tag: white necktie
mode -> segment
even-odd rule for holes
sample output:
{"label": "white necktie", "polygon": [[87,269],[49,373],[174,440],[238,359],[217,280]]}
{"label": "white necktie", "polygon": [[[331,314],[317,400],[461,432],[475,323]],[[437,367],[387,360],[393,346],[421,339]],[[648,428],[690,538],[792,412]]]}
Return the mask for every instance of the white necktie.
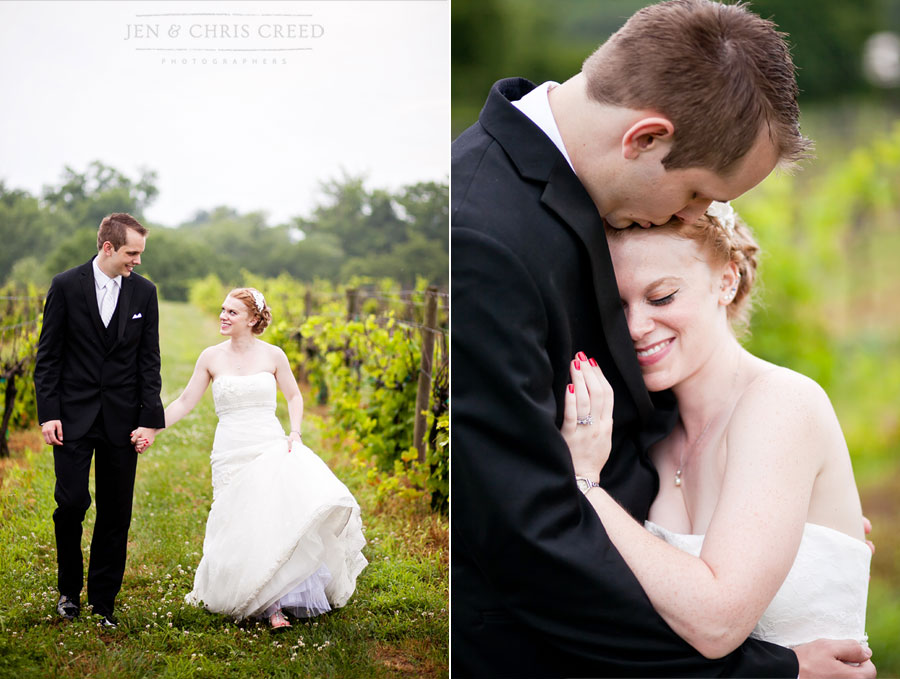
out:
{"label": "white necktie", "polygon": [[100,305],[100,313],[101,319],[105,327],[108,327],[110,321],[115,309],[117,299],[114,294],[115,283],[110,279],[105,286],[103,296]]}

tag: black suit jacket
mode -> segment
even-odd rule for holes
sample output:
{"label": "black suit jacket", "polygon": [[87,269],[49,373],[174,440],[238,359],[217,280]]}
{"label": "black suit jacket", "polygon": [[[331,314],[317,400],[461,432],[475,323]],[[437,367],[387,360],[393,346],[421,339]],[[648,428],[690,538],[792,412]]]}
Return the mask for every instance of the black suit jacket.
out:
{"label": "black suit jacket", "polygon": [[135,273],[123,278],[117,308],[118,319],[109,342],[99,314],[92,265],[90,261],[54,277],[47,295],[34,372],[39,422],[62,420],[64,440],[75,440],[85,435],[101,411],[110,443],[127,446],[132,430],[139,426],[164,428],[164,411],[160,397],[161,384],[158,327],[158,306],[156,288],[151,282]]}
{"label": "black suit jacket", "polygon": [[452,146],[452,342],[451,665],[454,677],[477,676],[798,676],[795,653],[763,642],[749,641],[723,660],[705,660],[663,622],[606,534],[591,505],[577,489],[569,453],[560,432],[569,362],[578,350],[596,358],[615,391],[613,452],[601,478],[602,485],[640,522],[645,519],[659,482],[646,450],[672,428],[677,414],[670,393],[652,397],[646,392],[622,310],[601,218],[585,189],[548,137],[509,103],[534,88],[528,81],[510,78],[494,85],[478,122],[462,134]]}

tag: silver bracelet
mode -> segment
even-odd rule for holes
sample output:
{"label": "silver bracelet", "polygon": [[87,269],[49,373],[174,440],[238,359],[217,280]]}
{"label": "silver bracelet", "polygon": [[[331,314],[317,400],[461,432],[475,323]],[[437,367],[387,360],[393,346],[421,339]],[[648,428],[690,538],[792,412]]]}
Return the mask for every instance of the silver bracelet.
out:
{"label": "silver bracelet", "polygon": [[302,439],[302,434],[300,431],[296,430],[292,430],[288,433],[297,433]]}

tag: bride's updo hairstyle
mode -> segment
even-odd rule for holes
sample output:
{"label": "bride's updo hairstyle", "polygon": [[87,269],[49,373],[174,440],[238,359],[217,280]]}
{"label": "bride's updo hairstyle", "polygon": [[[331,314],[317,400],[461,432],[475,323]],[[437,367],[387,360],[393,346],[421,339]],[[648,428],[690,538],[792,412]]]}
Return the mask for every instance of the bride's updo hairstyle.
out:
{"label": "bride's updo hairstyle", "polygon": [[256,323],[251,329],[252,333],[256,335],[261,335],[272,320],[271,310],[262,294],[254,288],[235,288],[228,293],[228,296],[239,300],[245,304],[251,317],[256,319]]}
{"label": "bride's updo hairstyle", "polygon": [[[736,264],[740,275],[736,294],[727,307],[727,316],[735,332],[739,334],[747,329],[752,309],[752,293],[757,271],[759,247],[749,227],[738,216],[729,204],[713,203],[694,224],[686,224],[675,218],[661,226],[650,227],[653,232],[668,232],[677,237],[697,241],[708,254],[710,266],[720,266],[732,261]],[[617,229],[607,226],[606,232],[609,239],[627,238],[629,233],[644,228],[634,225],[623,229]]]}

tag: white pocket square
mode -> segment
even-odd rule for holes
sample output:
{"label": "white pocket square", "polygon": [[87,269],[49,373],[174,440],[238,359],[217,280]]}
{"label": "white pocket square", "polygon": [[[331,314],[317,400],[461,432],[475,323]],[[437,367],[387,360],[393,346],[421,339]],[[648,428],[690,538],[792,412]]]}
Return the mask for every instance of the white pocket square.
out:
{"label": "white pocket square", "polygon": [[132,320],[142,318],[142,313],[138,312],[132,316]]}

